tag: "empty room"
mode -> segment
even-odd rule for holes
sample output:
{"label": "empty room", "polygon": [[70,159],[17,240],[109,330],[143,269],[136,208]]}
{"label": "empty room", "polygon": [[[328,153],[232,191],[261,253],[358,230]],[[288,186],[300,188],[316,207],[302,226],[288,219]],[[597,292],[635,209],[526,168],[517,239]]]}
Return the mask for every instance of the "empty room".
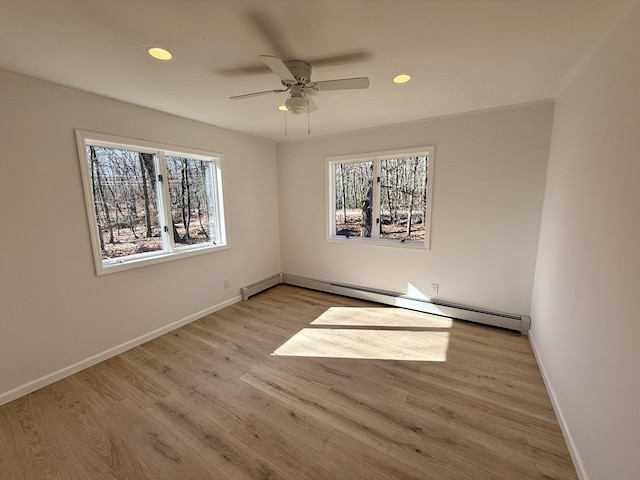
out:
{"label": "empty room", "polygon": [[640,55],[640,2],[636,0],[317,0],[139,0],[0,0],[0,117],[2,228],[0,244],[0,479],[205,479],[637,480],[640,476],[640,376],[640,328],[634,296],[640,285]]}

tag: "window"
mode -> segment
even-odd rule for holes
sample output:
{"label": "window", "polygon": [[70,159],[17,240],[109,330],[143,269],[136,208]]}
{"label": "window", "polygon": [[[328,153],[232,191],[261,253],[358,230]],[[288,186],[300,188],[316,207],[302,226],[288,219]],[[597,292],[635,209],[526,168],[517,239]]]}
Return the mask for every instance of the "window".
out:
{"label": "window", "polygon": [[416,149],[343,157],[327,158],[329,199],[328,240],[371,242],[392,245],[429,248],[434,158],[434,146]]}
{"label": "window", "polygon": [[85,132],[76,132],[97,275],[187,256],[209,252],[226,244],[223,212],[220,155]]}

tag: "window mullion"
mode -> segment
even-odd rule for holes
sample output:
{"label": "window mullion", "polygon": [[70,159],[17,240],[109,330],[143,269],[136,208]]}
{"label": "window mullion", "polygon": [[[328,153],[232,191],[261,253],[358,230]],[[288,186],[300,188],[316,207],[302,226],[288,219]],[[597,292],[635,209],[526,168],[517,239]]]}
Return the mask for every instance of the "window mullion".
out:
{"label": "window mullion", "polygon": [[373,221],[372,230],[372,238],[376,239],[376,240],[380,238],[381,220],[381,185],[380,181],[381,171],[381,163],[380,158],[374,158],[373,161],[373,199],[372,210],[373,214],[372,223]]}
{"label": "window mullion", "polygon": [[213,204],[213,217],[214,227],[211,233],[215,232],[215,238],[217,242],[226,243],[226,233],[224,227],[224,206],[222,196],[222,181],[220,173],[220,166],[219,162],[211,162],[209,166],[209,175],[211,175],[211,181],[207,183],[212,190],[212,197],[220,199]]}
{"label": "window mullion", "polygon": [[171,213],[171,204],[169,190],[168,170],[166,164],[166,156],[164,151],[156,152],[158,178],[156,179],[158,187],[158,204],[159,212],[163,226],[162,236],[164,249],[169,252],[175,252],[175,245],[173,235],[173,225]]}
{"label": "window mullion", "polygon": [[336,162],[327,162],[328,171],[324,178],[328,178],[328,182],[326,185],[326,190],[328,194],[329,209],[327,221],[327,238],[329,239],[336,236],[336,210],[337,206],[336,201],[336,170],[338,163]]}

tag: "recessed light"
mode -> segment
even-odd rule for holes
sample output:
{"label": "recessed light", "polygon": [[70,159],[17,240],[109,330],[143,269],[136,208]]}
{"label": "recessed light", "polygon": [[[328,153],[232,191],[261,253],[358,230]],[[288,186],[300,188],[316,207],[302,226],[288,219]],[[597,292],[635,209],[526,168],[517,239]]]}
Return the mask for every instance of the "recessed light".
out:
{"label": "recessed light", "polygon": [[280,111],[286,111],[289,109],[285,106],[287,105],[279,105],[278,108]]}
{"label": "recessed light", "polygon": [[411,76],[407,74],[400,74],[393,78],[393,81],[396,83],[404,83],[408,82],[411,78]]}
{"label": "recessed light", "polygon": [[169,60],[172,58],[172,54],[168,51],[165,49],[158,47],[151,47],[146,51],[153,57],[160,60]]}

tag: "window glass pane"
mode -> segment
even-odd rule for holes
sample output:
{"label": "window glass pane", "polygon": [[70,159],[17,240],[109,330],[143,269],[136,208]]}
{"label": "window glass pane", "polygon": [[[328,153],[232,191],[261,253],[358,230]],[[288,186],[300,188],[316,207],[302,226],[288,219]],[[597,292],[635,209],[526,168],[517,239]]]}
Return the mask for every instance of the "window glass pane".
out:
{"label": "window glass pane", "polygon": [[176,248],[184,247],[197,244],[216,244],[215,206],[212,193],[212,162],[172,156],[167,156],[166,160],[169,180],[168,181],[171,206],[171,215],[173,223],[173,237]]}
{"label": "window glass pane", "polygon": [[102,259],[112,259],[147,252],[162,250],[163,246],[160,231],[160,224],[158,219],[156,171],[154,155],[135,151],[87,145],[86,150],[89,167]]}
{"label": "window glass pane", "polygon": [[389,239],[400,239],[425,240],[425,224],[427,189],[427,156],[389,159],[381,160],[380,219],[380,238]]}
{"label": "window glass pane", "polygon": [[371,237],[372,223],[373,179],[373,161],[338,163],[334,164],[335,196],[335,234],[339,236],[352,237]]}

